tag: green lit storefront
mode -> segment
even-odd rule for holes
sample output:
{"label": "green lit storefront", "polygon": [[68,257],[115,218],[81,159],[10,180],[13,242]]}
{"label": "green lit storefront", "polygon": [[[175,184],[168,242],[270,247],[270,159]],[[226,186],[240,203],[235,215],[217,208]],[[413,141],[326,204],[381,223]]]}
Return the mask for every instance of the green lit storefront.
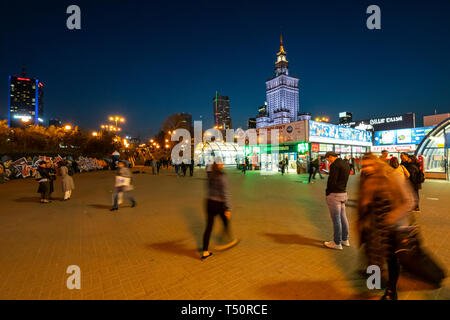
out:
{"label": "green lit storefront", "polygon": [[288,171],[297,172],[297,160],[301,167],[301,174],[307,171],[308,156],[310,148],[310,144],[304,140],[300,142],[294,142],[282,143],[278,145],[267,145],[245,146],[244,151],[245,156],[248,157],[251,166],[250,170],[278,171],[278,163],[283,159],[288,159]]}

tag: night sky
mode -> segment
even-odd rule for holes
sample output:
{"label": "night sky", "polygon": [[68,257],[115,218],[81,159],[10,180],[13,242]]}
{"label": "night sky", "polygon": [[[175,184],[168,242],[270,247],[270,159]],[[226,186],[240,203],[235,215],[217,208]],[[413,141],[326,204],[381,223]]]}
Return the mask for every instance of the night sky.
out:
{"label": "night sky", "polygon": [[[274,75],[274,64],[279,47],[279,36],[281,28],[291,74],[300,77],[300,112],[311,112],[313,116],[328,115],[336,123],[340,111],[352,111],[356,120],[415,111],[417,127],[422,125],[422,116],[426,114],[450,112],[450,0],[414,1],[251,1],[111,1],[1,1],[0,118],[7,118],[8,75],[19,75],[24,65],[28,76],[39,78],[45,85],[45,120],[55,117],[87,129],[97,129],[101,123],[106,123],[108,114],[119,114],[128,118],[124,129],[129,134],[146,138],[157,132],[163,120],[173,112],[190,112],[195,120],[202,118],[207,127],[213,124],[212,99],[216,91],[230,97],[233,127],[246,127],[247,118],[256,116],[257,108],[265,102],[265,80]],[[75,3],[81,7],[81,30],[67,30],[66,25],[66,7]],[[375,3],[381,7],[381,30],[368,30],[366,26],[366,7]]]}

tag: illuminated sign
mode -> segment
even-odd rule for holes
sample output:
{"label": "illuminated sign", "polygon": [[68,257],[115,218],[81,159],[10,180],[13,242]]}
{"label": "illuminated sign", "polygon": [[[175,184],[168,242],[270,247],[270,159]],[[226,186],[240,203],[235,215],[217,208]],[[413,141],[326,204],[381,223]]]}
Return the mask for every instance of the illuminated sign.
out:
{"label": "illuminated sign", "polygon": [[304,142],[303,143],[299,143],[298,146],[298,152],[301,153],[305,153],[307,152],[309,148],[308,147],[308,143]]}
{"label": "illuminated sign", "polygon": [[434,127],[423,127],[419,128],[414,128],[394,130],[378,131],[374,132],[374,146],[395,145],[400,145],[413,144],[417,145],[421,143],[424,138]]}
{"label": "illuminated sign", "polygon": [[395,145],[379,146],[375,146],[371,147],[371,151],[374,152],[380,152],[384,150],[388,151],[389,152],[399,152],[414,151],[416,150],[416,146],[415,144],[409,145]]}
{"label": "illuminated sign", "polygon": [[321,122],[309,121],[309,141],[314,142],[318,142],[338,144],[354,145],[365,146],[372,146],[372,132],[357,129],[326,123]]}

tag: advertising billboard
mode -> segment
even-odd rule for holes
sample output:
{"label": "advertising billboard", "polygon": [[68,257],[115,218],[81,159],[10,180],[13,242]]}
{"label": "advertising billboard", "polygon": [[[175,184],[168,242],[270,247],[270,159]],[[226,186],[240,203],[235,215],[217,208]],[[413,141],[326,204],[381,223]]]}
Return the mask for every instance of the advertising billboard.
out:
{"label": "advertising billboard", "polygon": [[376,131],[374,134],[374,146],[397,145],[408,145],[412,144],[417,145],[421,143],[424,138],[434,127],[422,127],[420,128],[414,128],[394,130]]}
{"label": "advertising billboard", "polygon": [[314,142],[341,144],[351,145],[368,146],[372,146],[372,132],[340,126],[332,124],[326,123],[321,122],[309,121],[309,141]]}
{"label": "advertising billboard", "polygon": [[349,123],[352,128],[358,128],[362,129],[375,131],[390,130],[400,129],[415,128],[415,113],[407,113],[400,115],[394,115],[385,117],[375,118],[353,122]]}

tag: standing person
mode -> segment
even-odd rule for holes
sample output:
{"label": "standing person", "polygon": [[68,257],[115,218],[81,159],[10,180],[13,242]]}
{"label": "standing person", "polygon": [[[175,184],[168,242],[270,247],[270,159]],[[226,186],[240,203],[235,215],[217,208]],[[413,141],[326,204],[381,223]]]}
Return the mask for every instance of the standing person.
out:
{"label": "standing person", "polygon": [[389,154],[387,150],[382,150],[380,158],[380,160],[387,162],[389,161],[388,156]]}
{"label": "standing person", "polygon": [[70,200],[72,192],[72,191],[75,187],[74,184],[73,179],[69,174],[69,170],[66,162],[62,162],[59,169],[59,172],[61,176],[62,188],[64,194],[64,198],[63,201],[65,201]]}
{"label": "standing person", "polygon": [[194,159],[191,159],[190,161],[189,168],[189,172],[191,177],[193,176],[194,166],[195,162],[194,164]]}
{"label": "standing person", "polygon": [[174,163],[175,170],[177,177],[180,176],[180,165],[176,163]]}
{"label": "standing person", "polygon": [[296,166],[297,175],[298,174],[302,173],[301,172],[301,163],[299,155],[297,155]]}
{"label": "standing person", "polygon": [[355,158],[353,157],[351,157],[349,161],[350,170],[353,171],[353,174],[356,174],[355,167]]}
{"label": "standing person", "polygon": [[407,169],[401,164],[400,165],[397,157],[393,157],[389,160],[389,164],[394,170],[393,172],[400,177],[405,179],[409,179],[410,175]]}
{"label": "standing person", "polygon": [[215,217],[219,215],[223,222],[225,231],[229,239],[233,239],[227,245],[221,247],[223,248],[228,248],[238,243],[238,240],[232,238],[229,222],[231,218],[231,209],[229,195],[227,178],[223,170],[223,164],[220,158],[218,156],[212,165],[212,170],[208,180],[208,193],[206,203],[207,219],[205,231],[203,237],[203,250],[201,259],[203,260],[211,256],[213,254],[208,251],[209,243]]}
{"label": "standing person", "polygon": [[334,236],[334,241],[323,242],[327,248],[342,250],[342,245],[347,246],[351,246],[348,239],[349,233],[349,229],[345,205],[348,199],[346,189],[350,171],[350,167],[346,161],[338,157],[338,154],[331,152],[327,152],[325,158],[330,164],[330,168],[326,191],[326,198],[333,224]]}
{"label": "standing person", "polygon": [[411,188],[405,179],[393,173],[393,169],[386,164],[387,163],[370,153],[363,156],[362,160],[360,188],[359,192],[357,229],[360,236],[360,245],[364,245],[364,250],[367,257],[368,265],[377,265],[382,271],[385,267],[385,263],[387,263],[389,276],[386,290],[381,300],[397,300],[397,293],[396,286],[399,275],[400,267],[395,251],[398,228],[414,206],[414,201]]}
{"label": "standing person", "polygon": [[187,170],[187,166],[184,159],[181,164],[181,168],[184,178],[186,175]]}
{"label": "standing person", "polygon": [[289,163],[288,155],[287,157],[286,155],[285,161],[286,173],[288,173]]}
{"label": "standing person", "polygon": [[112,211],[118,210],[118,196],[120,192],[131,201],[131,207],[136,207],[136,202],[131,192],[133,189],[131,182],[132,178],[131,171],[125,167],[125,163],[119,160],[118,165],[119,170],[117,176],[116,174],[114,193],[113,192],[114,202],[113,207],[109,210]]}
{"label": "standing person", "polygon": [[51,177],[50,176],[49,170],[48,170],[46,161],[41,161],[37,170],[36,175],[36,180],[39,184],[39,187],[37,192],[41,194],[41,197],[40,202],[43,203],[49,203],[50,181]]}
{"label": "standing person", "polygon": [[244,157],[242,167],[242,171],[244,174],[244,175],[246,174],[247,166],[247,157]]}
{"label": "standing person", "polygon": [[159,175],[159,173],[162,163],[161,164],[162,159],[158,159],[156,164],[157,168],[157,175]]}
{"label": "standing person", "polygon": [[286,159],[282,158],[279,163],[279,164],[281,170],[281,174],[284,175],[285,169],[285,160]]}
{"label": "standing person", "polygon": [[156,161],[156,159],[154,158],[152,158],[152,174],[155,175],[156,173],[157,166]]}
{"label": "standing person", "polygon": [[357,157],[355,159],[355,164],[356,172],[360,172],[360,159],[361,158]]}
{"label": "standing person", "polygon": [[49,185],[49,197],[50,201],[52,198],[52,194],[54,191],[54,182],[56,179],[56,171],[53,167],[53,165],[51,161],[47,161],[46,164],[50,176]]}
{"label": "standing person", "polygon": [[416,201],[416,205],[414,209],[414,211],[420,211],[419,204],[420,199],[419,194],[419,190],[422,189],[422,184],[425,180],[424,175],[420,168],[420,164],[417,158],[413,155],[409,155],[408,158],[408,165],[407,169],[410,174],[409,178],[412,184],[415,195]]}

